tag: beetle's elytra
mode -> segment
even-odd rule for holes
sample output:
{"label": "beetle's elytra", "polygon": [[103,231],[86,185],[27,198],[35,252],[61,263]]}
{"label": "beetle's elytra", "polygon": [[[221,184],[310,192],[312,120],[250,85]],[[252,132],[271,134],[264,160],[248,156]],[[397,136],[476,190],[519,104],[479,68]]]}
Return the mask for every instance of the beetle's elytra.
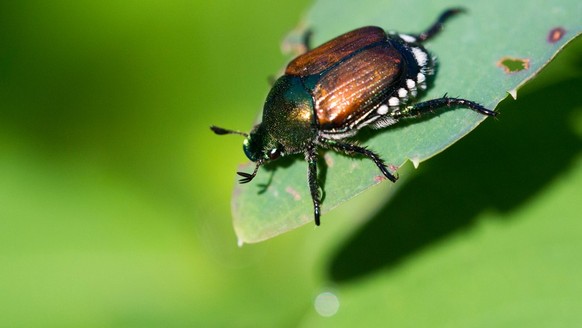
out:
{"label": "beetle's elytra", "polygon": [[313,202],[315,225],[320,224],[320,196],[317,178],[317,151],[319,147],[336,151],[349,156],[360,155],[367,157],[375,163],[385,177],[394,182],[397,180],[380,157],[373,151],[349,141],[363,126],[378,129],[388,127],[403,118],[420,116],[435,110],[463,106],[485,115],[494,117],[496,113],[470,100],[444,97],[417,103],[412,101],[427,88],[427,81],[434,73],[435,61],[422,44],[437,34],[447,19],[463,10],[449,9],[442,13],[436,22],[423,33],[415,35],[388,33],[378,27],[363,27],[339,36],[297,57],[288,64],[284,75],[277,79],[268,95],[264,106],[262,122],[253,128],[250,134],[211,126],[216,134],[239,134],[245,136],[243,149],[247,157],[257,165],[252,173],[237,172],[242,178],[239,183],[248,183],[256,176],[259,166],[285,155],[303,153],[308,164],[308,183]]}

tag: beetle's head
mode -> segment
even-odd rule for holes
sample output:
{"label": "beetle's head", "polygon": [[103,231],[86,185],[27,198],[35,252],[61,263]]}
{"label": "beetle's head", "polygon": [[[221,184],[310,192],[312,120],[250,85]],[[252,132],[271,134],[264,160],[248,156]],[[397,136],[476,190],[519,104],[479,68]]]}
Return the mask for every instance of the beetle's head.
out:
{"label": "beetle's head", "polygon": [[264,129],[260,123],[252,130],[243,143],[243,149],[246,155],[250,160],[259,164],[275,160],[282,156],[283,156],[283,149],[282,145],[274,140]]}
{"label": "beetle's head", "polygon": [[242,132],[220,128],[215,126],[211,126],[211,130],[218,135],[233,134],[237,134],[245,136],[245,139],[243,143],[243,150],[246,156],[252,161],[256,163],[256,166],[252,174],[241,172],[236,173],[244,178],[239,180],[240,183],[246,183],[251,181],[255,177],[259,167],[263,164],[270,161],[275,160],[283,155],[283,147],[277,142],[265,131],[263,127],[259,123],[249,134]]}

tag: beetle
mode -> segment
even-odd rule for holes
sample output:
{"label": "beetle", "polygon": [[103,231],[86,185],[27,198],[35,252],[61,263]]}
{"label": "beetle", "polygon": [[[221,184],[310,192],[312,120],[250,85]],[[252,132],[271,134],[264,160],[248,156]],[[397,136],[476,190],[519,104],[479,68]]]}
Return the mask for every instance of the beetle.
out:
{"label": "beetle", "polygon": [[261,122],[248,133],[211,126],[211,130],[218,135],[237,134],[244,136],[243,150],[247,157],[257,165],[252,173],[236,172],[241,176],[240,183],[248,183],[255,177],[260,166],[284,156],[303,153],[308,166],[308,184],[312,198],[315,224],[319,226],[321,197],[317,177],[317,148],[329,149],[349,156],[359,155],[371,159],[387,179],[395,183],[397,178],[389,169],[380,156],[373,151],[350,141],[363,126],[378,130],[393,125],[403,118],[416,117],[441,109],[465,107],[487,116],[495,116],[496,113],[471,100],[444,96],[440,98],[414,103],[415,99],[427,89],[427,83],[434,75],[436,61],[422,45],[441,31],[446,20],[464,10],[459,8],[445,10],[428,29],[417,35],[386,32],[381,28],[373,26],[362,27],[339,36],[309,51],[307,36],[305,41],[308,51],[292,60],[287,66],[284,74],[275,81],[265,101]]}

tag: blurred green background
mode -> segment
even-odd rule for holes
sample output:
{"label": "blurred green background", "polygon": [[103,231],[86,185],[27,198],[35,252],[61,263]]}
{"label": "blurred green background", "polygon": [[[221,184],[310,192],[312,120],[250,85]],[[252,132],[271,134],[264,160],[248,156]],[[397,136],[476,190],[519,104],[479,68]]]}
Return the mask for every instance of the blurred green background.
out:
{"label": "blurred green background", "polygon": [[[286,60],[279,50],[282,37],[297,24],[309,2],[149,1],[26,1],[0,4],[0,327],[183,327],[232,326],[245,327],[389,324],[400,326],[512,326],[516,324],[573,326],[582,321],[582,255],[582,101],[576,96],[582,88],[582,41],[574,42],[540,77],[520,92],[518,101],[505,100],[498,120],[488,120],[462,141],[416,170],[393,201],[382,207],[385,186],[376,187],[328,215],[322,228],[307,226],[264,243],[238,248],[230,219],[230,198],[237,163],[244,162],[240,137],[215,137],[207,128],[212,124],[244,130],[251,126],[268,90],[268,77],[277,73]],[[339,298],[338,314],[326,319],[316,311],[315,298],[323,292],[331,292]]]}

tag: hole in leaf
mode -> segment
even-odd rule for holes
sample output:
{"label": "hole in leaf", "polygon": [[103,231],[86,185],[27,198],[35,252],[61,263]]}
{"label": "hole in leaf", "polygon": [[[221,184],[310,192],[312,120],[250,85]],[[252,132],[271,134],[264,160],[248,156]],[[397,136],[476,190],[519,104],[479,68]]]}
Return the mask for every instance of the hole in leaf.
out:
{"label": "hole in leaf", "polygon": [[504,57],[498,61],[497,66],[501,67],[508,74],[517,72],[528,69],[530,65],[530,60],[526,58],[522,58]]}

